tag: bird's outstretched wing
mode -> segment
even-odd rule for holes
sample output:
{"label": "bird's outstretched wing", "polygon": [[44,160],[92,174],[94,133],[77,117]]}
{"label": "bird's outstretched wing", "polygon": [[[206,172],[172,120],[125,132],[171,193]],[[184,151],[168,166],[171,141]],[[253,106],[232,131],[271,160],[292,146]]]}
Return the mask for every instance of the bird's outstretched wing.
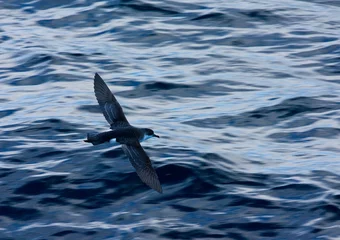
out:
{"label": "bird's outstretched wing", "polygon": [[99,75],[100,74],[96,73],[94,79],[94,89],[95,95],[102,111],[104,116],[111,127],[111,129],[115,129],[117,127],[122,127],[129,126],[129,122],[128,122],[120,105],[106,84],[103,80]]}
{"label": "bird's outstretched wing", "polygon": [[135,142],[134,144],[122,144],[122,148],[125,153],[128,157],[131,163],[136,170],[137,173],[141,180],[147,185],[160,193],[162,193],[162,188],[156,172],[152,166],[151,161],[142,147],[139,142]]}

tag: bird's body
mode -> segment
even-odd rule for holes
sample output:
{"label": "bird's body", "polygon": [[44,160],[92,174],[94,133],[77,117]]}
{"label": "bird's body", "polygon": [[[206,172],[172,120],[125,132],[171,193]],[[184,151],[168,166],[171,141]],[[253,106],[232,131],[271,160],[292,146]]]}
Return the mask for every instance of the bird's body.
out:
{"label": "bird's body", "polygon": [[154,134],[153,130],[146,128],[139,128],[130,125],[126,118],[120,105],[103,80],[96,72],[94,79],[94,88],[96,97],[104,116],[110,125],[111,131],[99,133],[88,133],[85,141],[96,145],[108,142],[115,142],[121,144],[123,150],[128,157],[131,163],[132,164],[141,180],[150,187],[161,193],[163,192],[157,174],[153,168],[149,158],[140,144],[140,142],[152,137],[160,137]]}
{"label": "bird's body", "polygon": [[105,132],[99,133],[88,133],[86,142],[89,142],[95,145],[101,144],[107,142],[112,142],[114,139],[117,143],[124,144],[132,144],[137,141],[141,142],[147,139],[147,136],[144,129],[131,126],[127,126],[125,127],[117,128],[117,129]]}

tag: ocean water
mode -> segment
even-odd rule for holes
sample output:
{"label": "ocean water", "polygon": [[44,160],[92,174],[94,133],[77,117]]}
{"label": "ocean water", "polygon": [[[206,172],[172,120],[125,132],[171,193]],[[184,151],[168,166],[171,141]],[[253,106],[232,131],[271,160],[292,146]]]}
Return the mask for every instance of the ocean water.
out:
{"label": "ocean water", "polygon": [[[29,1],[5,0],[0,3],[0,240],[35,239],[235,239],[307,239],[340,239],[340,4],[338,0],[236,1],[167,0],[123,1],[66,0],[58,1],[36,0]],[[164,193],[160,194],[144,185],[139,179],[121,148],[108,145],[93,146],[83,142],[87,132],[108,130],[108,125],[101,113],[93,92],[93,78],[95,71],[99,73],[113,91],[124,110],[129,122],[136,126],[152,128],[161,138],[148,140],[142,144],[152,161],[161,181]]]}

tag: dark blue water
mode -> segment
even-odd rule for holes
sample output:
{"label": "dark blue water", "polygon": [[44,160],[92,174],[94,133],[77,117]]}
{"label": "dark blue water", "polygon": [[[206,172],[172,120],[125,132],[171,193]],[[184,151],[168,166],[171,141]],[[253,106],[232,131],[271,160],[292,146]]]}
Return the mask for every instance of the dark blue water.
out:
{"label": "dark blue water", "polygon": [[[277,1],[117,1],[71,0],[55,1],[39,0],[29,1],[7,0],[0,3],[0,239],[240,239],[340,239],[340,84],[340,2],[335,0],[323,1]],[[108,125],[101,113],[93,92],[93,77],[95,72],[101,74],[123,107],[130,123],[137,126],[153,128],[162,138],[148,140],[142,144],[154,163],[165,193],[160,194],[145,186],[139,179],[121,148],[107,145],[91,146],[83,142],[87,132],[108,130]]]}

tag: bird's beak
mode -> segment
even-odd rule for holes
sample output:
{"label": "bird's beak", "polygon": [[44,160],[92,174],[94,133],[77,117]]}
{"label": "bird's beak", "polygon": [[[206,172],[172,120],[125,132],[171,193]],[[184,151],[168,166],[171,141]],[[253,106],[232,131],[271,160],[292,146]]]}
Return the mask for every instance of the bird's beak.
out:
{"label": "bird's beak", "polygon": [[158,135],[154,134],[152,135],[155,137],[160,138]]}

